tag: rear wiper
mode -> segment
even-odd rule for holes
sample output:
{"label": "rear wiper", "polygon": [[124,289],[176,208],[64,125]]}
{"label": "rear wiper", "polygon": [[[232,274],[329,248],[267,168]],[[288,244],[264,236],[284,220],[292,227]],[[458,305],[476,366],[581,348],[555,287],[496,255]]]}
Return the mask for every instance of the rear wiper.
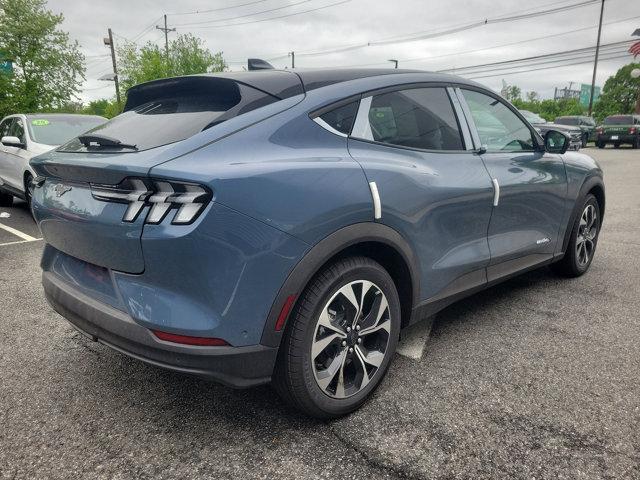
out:
{"label": "rear wiper", "polygon": [[87,148],[98,146],[101,147],[111,147],[127,149],[138,150],[137,145],[126,144],[115,138],[103,135],[93,133],[91,134],[85,134],[78,136],[78,140]]}

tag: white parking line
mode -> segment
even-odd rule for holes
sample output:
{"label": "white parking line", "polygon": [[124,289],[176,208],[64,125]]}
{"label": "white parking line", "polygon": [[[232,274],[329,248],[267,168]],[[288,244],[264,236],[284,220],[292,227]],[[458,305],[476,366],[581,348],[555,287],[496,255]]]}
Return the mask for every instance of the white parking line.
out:
{"label": "white parking line", "polygon": [[25,241],[29,242],[34,241],[41,240],[41,238],[36,238],[29,235],[18,230],[0,223],[0,228],[12,234],[21,238]]}
{"label": "white parking line", "polygon": [[398,354],[402,355],[415,360],[419,360],[422,358],[427,341],[428,341],[433,321],[433,317],[430,317],[419,322],[401,331],[401,339],[396,350]]}
{"label": "white parking line", "polygon": [[0,247],[5,246],[12,245],[16,244],[29,243],[42,240],[42,238],[36,238],[32,240],[22,240],[10,242],[2,243],[0,243]]}

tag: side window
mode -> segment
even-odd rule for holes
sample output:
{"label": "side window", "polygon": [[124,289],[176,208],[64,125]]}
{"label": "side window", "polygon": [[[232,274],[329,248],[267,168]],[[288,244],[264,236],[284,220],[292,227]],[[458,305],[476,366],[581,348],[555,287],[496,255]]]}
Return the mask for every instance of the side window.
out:
{"label": "side window", "polygon": [[474,91],[462,89],[463,95],[468,105],[479,135],[481,143],[488,151],[529,151],[534,150],[534,142],[532,133],[527,125],[512,111],[503,103],[497,99],[488,95]]}
{"label": "side window", "polygon": [[11,128],[10,127],[10,131],[9,135],[14,136],[20,139],[22,143],[26,143],[24,126],[22,120],[18,118],[16,118],[16,119]]}
{"label": "side window", "polygon": [[0,138],[9,135],[10,128],[13,120],[13,118],[9,118],[0,123]]}
{"label": "side window", "polygon": [[390,92],[363,99],[363,104],[369,100],[370,104],[367,118],[358,118],[352,136],[363,139],[393,145],[429,150],[465,150],[459,128],[450,99],[445,88],[417,88]]}
{"label": "side window", "polygon": [[331,128],[345,135],[349,135],[351,132],[358,108],[358,102],[355,101],[336,108],[319,116],[319,118]]}

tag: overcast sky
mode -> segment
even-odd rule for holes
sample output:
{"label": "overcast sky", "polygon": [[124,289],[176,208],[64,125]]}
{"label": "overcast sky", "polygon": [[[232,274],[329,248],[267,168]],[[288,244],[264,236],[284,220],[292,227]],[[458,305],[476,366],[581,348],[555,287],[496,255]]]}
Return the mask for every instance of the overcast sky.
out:
{"label": "overcast sky", "polygon": [[[296,67],[374,66],[392,68],[387,59],[400,59],[400,67],[430,70],[457,68],[595,46],[600,5],[596,3],[549,15],[495,24],[490,24],[435,38],[354,49],[326,55],[309,56],[304,54],[424,32],[437,32],[477,21],[576,4],[582,0],[551,1],[475,0],[428,1],[424,0],[184,0],[180,2],[161,0],[48,0],[49,8],[66,16],[63,26],[78,43],[87,58],[87,77],[81,97],[84,101],[113,96],[113,83],[96,80],[102,75],[111,71],[111,61],[102,39],[109,26],[114,30],[116,43],[135,38],[138,45],[150,40],[164,46],[164,34],[153,26],[161,23],[161,16],[167,12],[169,27],[177,27],[177,33],[190,32],[202,38],[213,52],[222,51],[232,70],[240,70],[247,57],[270,59],[293,51],[297,52]],[[502,79],[527,91],[535,90],[546,98],[553,97],[553,88],[591,82],[592,64],[585,64],[477,79],[490,87],[500,91]],[[631,33],[640,26],[640,0],[606,0],[602,40],[604,44],[631,39]],[[603,61],[599,64],[597,84],[602,85],[605,79],[633,57],[629,55],[623,58]],[[287,57],[271,61],[277,69],[291,65]],[[581,56],[565,60],[574,63],[587,58]],[[210,13],[186,13],[220,8]],[[183,25],[209,21],[205,25]],[[529,68],[539,68],[550,64],[539,64]]]}

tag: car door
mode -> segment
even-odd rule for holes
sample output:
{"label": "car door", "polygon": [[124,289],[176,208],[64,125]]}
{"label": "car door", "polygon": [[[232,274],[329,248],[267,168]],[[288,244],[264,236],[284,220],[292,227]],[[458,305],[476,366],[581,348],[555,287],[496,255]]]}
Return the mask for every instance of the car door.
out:
{"label": "car door", "polygon": [[492,281],[520,270],[552,259],[556,248],[561,223],[565,217],[565,200],[567,192],[567,179],[564,164],[560,155],[547,153],[540,147],[541,141],[528,123],[498,96],[486,91],[467,88],[461,88],[463,107],[472,120],[472,134],[481,147],[481,156],[494,184],[494,206],[488,232],[488,241],[491,254],[490,265],[487,270],[488,280]]}
{"label": "car door", "polygon": [[20,140],[24,147],[6,147],[6,173],[5,181],[12,187],[22,192],[24,191],[23,178],[23,174],[25,166],[29,158],[29,154],[27,148],[27,133],[25,128],[25,124],[23,119],[19,117],[15,117],[14,121],[9,130],[8,135],[16,137]]}
{"label": "car door", "polygon": [[373,197],[379,196],[381,209],[377,220],[395,229],[411,244],[417,257],[421,274],[420,299],[415,300],[426,308],[430,304],[435,305],[437,301],[485,284],[486,280],[485,268],[491,259],[487,241],[487,230],[492,209],[493,190],[491,180],[480,157],[474,153],[467,125],[456,114],[456,109],[462,114],[458,100],[451,96],[445,85],[419,85],[393,89],[365,95],[360,102],[356,119],[348,144],[350,154],[364,169],[368,182],[375,185]]}
{"label": "car door", "polygon": [[[10,149],[13,148],[0,143],[0,184],[7,184],[7,177],[11,160],[10,155],[11,157]],[[10,117],[4,119],[0,124],[0,139],[3,137],[8,136],[15,117]]]}

